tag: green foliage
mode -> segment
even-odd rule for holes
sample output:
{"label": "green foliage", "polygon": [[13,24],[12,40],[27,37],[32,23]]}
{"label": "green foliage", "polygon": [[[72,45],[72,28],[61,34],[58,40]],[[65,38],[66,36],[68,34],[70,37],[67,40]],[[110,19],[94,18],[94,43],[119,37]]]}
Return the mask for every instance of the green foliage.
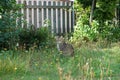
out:
{"label": "green foliage", "polygon": [[80,4],[82,4],[82,6],[84,9],[92,5],[92,0],[75,0]]}
{"label": "green foliage", "polygon": [[16,4],[16,0],[0,0],[0,13],[3,14],[6,12],[10,12],[11,10],[15,10],[14,11],[19,9],[21,6],[22,5]]}
{"label": "green foliage", "polygon": [[[106,0],[97,0],[95,7],[94,15],[94,19],[97,20],[99,20],[101,23],[101,20],[104,24],[104,21],[113,19],[113,18],[115,15],[116,14],[112,12],[116,12],[115,11],[117,0],[110,0],[112,1]],[[94,0],[76,0],[75,3],[76,1],[77,5],[82,5],[80,6],[84,9],[88,8],[92,6],[92,1]],[[75,5],[76,7],[76,4]]]}
{"label": "green foliage", "polygon": [[51,37],[51,33],[50,35],[48,27],[42,27],[35,30],[36,29],[33,29],[32,25],[31,28],[24,28],[20,31],[19,36],[19,42],[21,46],[22,46],[26,45],[26,49],[30,49],[29,48],[36,45],[36,48],[39,48],[41,46],[45,46],[46,45],[49,40],[50,42]]}
{"label": "green foliage", "polygon": [[87,17],[86,17],[84,18],[80,18],[78,22],[76,23],[75,30],[74,31],[72,40],[74,41],[85,40],[86,42],[86,39],[90,41],[96,41],[100,39],[106,40],[111,42],[118,41],[120,40],[120,33],[119,35],[120,28],[118,27],[113,26],[115,25],[109,24],[109,23],[107,20],[105,24],[103,28],[102,26],[102,30],[103,31],[99,32],[101,28],[99,27],[100,23],[99,25],[98,21],[93,20],[92,24],[90,25],[92,26],[85,24],[84,23],[85,20],[86,22],[85,18],[87,19]]}
{"label": "green foliage", "polygon": [[90,25],[89,22],[90,8],[91,6],[89,5],[84,8],[84,7],[82,6],[86,4],[82,1],[84,0],[79,0],[75,1],[75,6],[74,4],[76,16],[76,21],[75,30],[73,34],[73,38],[71,38],[75,41],[84,40],[84,38],[85,38],[92,41],[97,41],[98,39],[102,39],[110,41],[116,41],[120,40],[119,32],[120,28],[115,26],[113,21],[111,20],[114,18],[115,14],[114,11],[115,13],[115,8],[116,0],[109,1],[107,0],[106,1],[100,0],[97,1],[95,10],[93,16],[93,21]]}
{"label": "green foliage", "polygon": [[112,27],[114,28],[110,31],[114,34],[111,36],[112,40],[119,41],[120,41],[120,28],[118,27]]}
{"label": "green foliage", "polygon": [[2,15],[2,18],[0,18],[0,49],[6,48],[9,49],[11,48],[12,49],[14,45],[15,47],[17,40],[18,42],[18,35],[20,27],[20,23],[15,21],[18,20],[16,19],[22,15],[16,12],[9,12],[11,13],[6,13]]}
{"label": "green foliage", "polygon": [[47,41],[51,35],[49,32],[49,28],[47,27],[41,27],[43,28],[39,28],[35,35],[35,36],[39,41],[40,42],[47,42]]}
{"label": "green foliage", "polygon": [[18,8],[19,10],[21,6],[22,5],[16,4],[16,0],[0,0],[0,50],[5,48],[6,49],[13,49],[18,41],[18,37],[20,26],[20,22],[21,22],[23,21],[19,21],[19,19],[21,16],[21,14],[17,12]]}
{"label": "green foliage", "polygon": [[105,25],[104,23],[108,20],[112,20],[115,16],[116,0],[110,0],[112,1],[106,0],[107,1],[101,0],[99,0],[96,5],[96,8],[94,12],[94,16],[95,20],[98,20],[100,24],[100,28],[101,27]]}
{"label": "green foliage", "polygon": [[[114,42],[114,41],[119,41],[120,40],[120,33],[119,33],[120,32],[120,28],[111,24],[109,25],[109,22],[107,20],[103,28],[103,30],[99,33],[100,34],[100,36],[102,39],[105,39],[105,40],[113,42],[112,41]],[[99,28],[98,29],[99,29]],[[99,30],[98,30],[99,31]]]}
{"label": "green foliage", "polygon": [[[81,17],[84,18],[86,19],[84,20],[85,22],[83,23],[88,24],[89,22],[88,23],[89,17],[89,15],[88,17],[90,9],[89,7],[88,7],[84,9],[85,8],[83,8],[81,3],[77,4],[79,3],[76,1],[74,3],[74,9],[76,16],[76,21],[78,21]],[[85,16],[88,18],[87,20],[85,17]],[[84,14],[85,14],[85,15],[84,16]],[[83,16],[84,17],[82,17],[82,16]]]}
{"label": "green foliage", "polygon": [[75,5],[76,9],[78,7],[78,10],[76,10],[76,13],[78,13],[77,17],[78,15],[79,19],[78,17],[77,20],[74,31],[73,35],[73,39],[72,37],[73,41],[82,40],[85,38],[88,38],[88,40],[92,40],[92,41],[97,39],[98,37],[98,32],[99,34],[98,30],[99,24],[98,22],[94,20],[90,26],[89,23],[89,17],[88,12],[89,14],[89,8],[87,9],[88,8],[84,9],[77,5],[76,7]]}

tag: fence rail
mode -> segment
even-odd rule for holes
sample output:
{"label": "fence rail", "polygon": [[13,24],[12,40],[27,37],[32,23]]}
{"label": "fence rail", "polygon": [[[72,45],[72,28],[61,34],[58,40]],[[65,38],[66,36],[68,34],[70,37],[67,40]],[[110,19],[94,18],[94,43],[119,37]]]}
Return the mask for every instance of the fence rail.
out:
{"label": "fence rail", "polygon": [[52,33],[64,33],[71,32],[73,31],[74,21],[74,13],[73,9],[72,5],[73,7],[73,2],[71,1],[51,1],[35,0],[17,0],[17,3],[20,4],[24,4],[24,8],[21,8],[20,13],[22,13],[24,16],[21,18],[27,21],[27,25],[26,25],[22,23],[22,27],[29,27],[29,25],[33,25],[36,29],[37,28],[41,27],[45,25],[45,21],[48,20],[50,21],[50,24]]}

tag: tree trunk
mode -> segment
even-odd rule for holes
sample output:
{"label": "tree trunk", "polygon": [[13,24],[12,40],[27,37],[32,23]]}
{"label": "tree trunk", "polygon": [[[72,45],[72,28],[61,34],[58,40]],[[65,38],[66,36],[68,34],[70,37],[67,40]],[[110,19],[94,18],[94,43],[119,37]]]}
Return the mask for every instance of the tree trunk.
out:
{"label": "tree trunk", "polygon": [[118,25],[120,28],[120,3],[119,1],[117,8],[117,19]]}
{"label": "tree trunk", "polygon": [[93,16],[94,10],[96,7],[96,0],[92,0],[92,5],[91,9],[89,22],[91,26],[91,22],[93,21]]}

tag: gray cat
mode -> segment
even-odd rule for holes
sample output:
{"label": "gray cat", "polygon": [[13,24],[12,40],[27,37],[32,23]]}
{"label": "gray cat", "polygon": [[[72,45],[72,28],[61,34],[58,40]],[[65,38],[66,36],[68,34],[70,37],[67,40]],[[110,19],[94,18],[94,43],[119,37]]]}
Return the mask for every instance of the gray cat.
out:
{"label": "gray cat", "polygon": [[72,45],[65,42],[64,38],[62,36],[60,37],[58,36],[54,37],[56,38],[57,48],[60,52],[63,52],[61,53],[65,56],[73,56],[74,54],[74,49]]}

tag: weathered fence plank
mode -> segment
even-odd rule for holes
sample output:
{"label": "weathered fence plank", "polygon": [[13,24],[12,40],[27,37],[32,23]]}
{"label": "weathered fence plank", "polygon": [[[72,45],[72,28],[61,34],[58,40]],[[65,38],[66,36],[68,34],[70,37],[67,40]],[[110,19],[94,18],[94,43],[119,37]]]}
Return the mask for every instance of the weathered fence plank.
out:
{"label": "weathered fence plank", "polygon": [[21,19],[22,20],[26,20],[27,24],[23,24],[22,22],[21,26],[24,27],[29,27],[31,25],[35,27],[36,28],[38,28],[46,25],[45,24],[44,22],[47,20],[51,21],[50,22],[51,29],[52,33],[64,33],[71,32],[73,31],[74,21],[74,13],[73,9],[72,5],[73,7],[73,2],[71,1],[53,1],[47,0],[49,1],[37,0],[17,0],[18,5],[19,4],[23,4],[26,6],[23,8],[20,9],[22,10],[18,11],[24,15]]}

